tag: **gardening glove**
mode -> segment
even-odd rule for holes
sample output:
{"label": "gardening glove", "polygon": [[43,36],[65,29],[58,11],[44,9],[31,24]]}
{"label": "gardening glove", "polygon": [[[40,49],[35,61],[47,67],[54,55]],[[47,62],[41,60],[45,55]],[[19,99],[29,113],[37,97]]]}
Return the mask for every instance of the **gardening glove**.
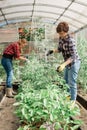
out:
{"label": "gardening glove", "polygon": [[57,72],[59,72],[63,71],[63,70],[65,67],[66,66],[64,62],[62,65],[61,63],[61,65],[57,67]]}
{"label": "gardening glove", "polygon": [[53,50],[49,50],[46,55],[48,56],[53,53]]}
{"label": "gardening glove", "polygon": [[26,59],[26,61],[29,65],[30,61],[30,60]]}

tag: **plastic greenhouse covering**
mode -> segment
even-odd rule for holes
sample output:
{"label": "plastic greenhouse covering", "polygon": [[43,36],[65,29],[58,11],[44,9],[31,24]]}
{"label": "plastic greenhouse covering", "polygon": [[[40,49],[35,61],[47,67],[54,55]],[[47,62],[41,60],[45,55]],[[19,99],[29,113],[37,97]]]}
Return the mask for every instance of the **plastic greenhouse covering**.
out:
{"label": "plastic greenhouse covering", "polygon": [[25,21],[32,21],[36,18],[40,18],[42,23],[50,23],[55,25],[62,21],[67,21],[69,23],[70,27],[73,32],[77,32],[82,29],[86,27],[87,25],[87,0],[0,0],[0,27],[6,26],[6,25],[10,24],[17,23]]}

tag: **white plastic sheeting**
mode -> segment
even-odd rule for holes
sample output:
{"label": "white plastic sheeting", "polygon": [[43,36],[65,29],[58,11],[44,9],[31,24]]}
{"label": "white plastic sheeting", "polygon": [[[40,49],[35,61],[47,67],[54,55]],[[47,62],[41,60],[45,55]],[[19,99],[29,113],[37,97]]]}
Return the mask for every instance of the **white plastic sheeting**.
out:
{"label": "white plastic sheeting", "polygon": [[81,29],[85,28],[87,25],[87,0],[0,0],[0,27],[7,25],[11,23],[16,23],[24,21],[33,21],[33,19],[37,18],[41,19],[41,21],[45,23],[45,22],[49,22],[56,25],[57,24],[61,21],[67,21],[69,24],[72,31],[76,32],[80,30]]}

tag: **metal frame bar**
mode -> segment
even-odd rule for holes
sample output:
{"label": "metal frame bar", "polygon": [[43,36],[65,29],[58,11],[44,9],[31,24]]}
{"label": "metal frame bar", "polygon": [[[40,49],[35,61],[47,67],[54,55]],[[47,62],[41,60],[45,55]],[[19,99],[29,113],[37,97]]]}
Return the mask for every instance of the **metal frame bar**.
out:
{"label": "metal frame bar", "polygon": [[[37,6],[44,6],[57,8],[64,9],[64,13],[66,10],[68,10],[72,12],[76,13],[80,15],[83,15],[85,17],[87,17],[87,16],[78,12],[71,9],[67,9],[69,7],[66,8],[65,8],[58,6],[54,5],[56,6],[52,5],[46,4],[38,4],[40,3],[36,4],[35,5],[35,1],[34,3],[30,4],[32,3],[27,4],[23,4],[11,6],[4,7],[1,9],[13,8],[13,7],[26,6],[34,6],[32,5]],[[32,11],[34,12],[34,8]],[[60,16],[64,16],[62,15],[64,14],[60,15]],[[69,6],[72,4],[70,2],[70,5]],[[71,1],[74,2],[74,1],[75,0]],[[70,0],[68,0],[68,1],[69,1]],[[5,14],[4,13],[4,15],[5,15]]]}
{"label": "metal frame bar", "polygon": [[75,0],[70,1],[72,2],[66,7],[68,8],[64,8],[66,9],[62,12],[64,13],[61,13],[59,17],[58,17],[54,23],[55,24],[64,14],[69,8]]}
{"label": "metal frame bar", "polygon": [[[24,19],[29,19],[26,17],[20,17],[21,18],[19,19],[20,18],[18,17],[17,16],[15,20],[14,18],[15,23],[18,18],[19,20],[21,23],[21,21],[20,20]],[[52,19],[55,21],[55,18],[51,17],[47,17],[43,16],[44,17],[40,16],[41,18],[45,18],[53,20]],[[69,23],[69,24],[77,29],[79,28],[77,26],[72,24],[73,23]],[[8,25],[10,20],[12,21],[12,19],[10,18],[8,20]],[[36,15],[35,15],[34,18],[38,16]],[[29,20],[30,22],[31,20],[30,21],[31,17],[31,15]],[[10,24],[11,24],[11,23],[10,22]]]}
{"label": "metal frame bar", "polygon": [[[33,10],[28,10],[24,11],[17,11],[9,13],[6,13],[5,16],[11,14],[19,13],[28,12],[34,12],[32,13],[37,12],[44,13],[48,13],[51,14],[49,13],[53,14],[61,16],[60,15],[59,13],[50,12],[48,11],[49,12],[45,11],[41,10],[43,11],[39,10],[41,11]],[[62,15],[65,17],[73,20],[84,25],[85,23],[82,22],[74,18],[70,17],[66,15]],[[30,16],[33,17],[33,14]],[[56,20],[56,19],[55,18],[55,20]]]}
{"label": "metal frame bar", "polygon": [[4,19],[4,20],[8,26],[8,22],[6,18],[4,13],[3,12],[1,8],[0,9],[1,13]]}
{"label": "metal frame bar", "polygon": [[[87,4],[83,2],[80,2],[75,0],[74,3],[76,3],[84,6],[87,7]],[[71,0],[66,0],[69,1],[73,1]]]}
{"label": "metal frame bar", "polygon": [[[4,9],[17,7],[22,6],[33,6],[33,9],[30,11],[32,11],[31,20],[32,20],[34,13],[34,12],[38,12],[49,13],[56,14],[60,16],[56,19],[55,18],[55,22],[52,24],[56,24],[62,16],[66,17],[81,23],[82,24],[84,24],[84,26],[80,27],[82,28],[77,29],[77,31],[83,29],[85,27],[87,27],[86,23],[84,23],[78,20],[73,18],[63,14],[68,10],[69,11],[71,11],[78,14],[84,16],[82,17],[87,17],[85,14],[79,13],[79,12],[72,9],[69,9],[69,8],[72,4],[73,3],[78,3],[79,4],[87,7],[87,3],[86,5],[85,3],[74,0],[68,0],[66,1],[71,1],[71,3],[66,7],[68,8],[65,8],[61,6],[59,6],[47,4],[36,3],[36,0],[33,1],[35,2],[26,4],[21,4],[17,5],[16,3],[16,5],[8,6],[0,8],[1,14],[3,15],[0,15],[1,16],[3,16],[4,20],[8,26],[8,20],[10,19],[6,19],[6,15],[16,13],[20,13],[20,11],[16,12],[6,13],[4,15],[3,11]],[[54,13],[54,12],[40,11],[36,11],[34,10],[35,6],[44,6],[57,8],[64,9],[64,11],[60,14]],[[26,12],[28,11],[24,11],[22,12]],[[54,18],[49,18],[52,19]],[[75,26],[77,25],[72,25]]]}
{"label": "metal frame bar", "polygon": [[76,33],[86,28],[87,28],[87,24],[85,25],[84,26],[80,28],[73,32]]}

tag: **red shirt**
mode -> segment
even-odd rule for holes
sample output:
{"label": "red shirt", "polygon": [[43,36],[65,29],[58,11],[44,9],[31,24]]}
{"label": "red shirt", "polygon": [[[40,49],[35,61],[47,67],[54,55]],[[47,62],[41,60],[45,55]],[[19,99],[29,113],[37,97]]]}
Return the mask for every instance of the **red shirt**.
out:
{"label": "red shirt", "polygon": [[15,43],[12,43],[6,47],[6,48],[3,53],[4,54],[10,55],[15,58],[19,58],[20,56],[20,52],[21,54],[20,48],[18,42],[13,42]]}

